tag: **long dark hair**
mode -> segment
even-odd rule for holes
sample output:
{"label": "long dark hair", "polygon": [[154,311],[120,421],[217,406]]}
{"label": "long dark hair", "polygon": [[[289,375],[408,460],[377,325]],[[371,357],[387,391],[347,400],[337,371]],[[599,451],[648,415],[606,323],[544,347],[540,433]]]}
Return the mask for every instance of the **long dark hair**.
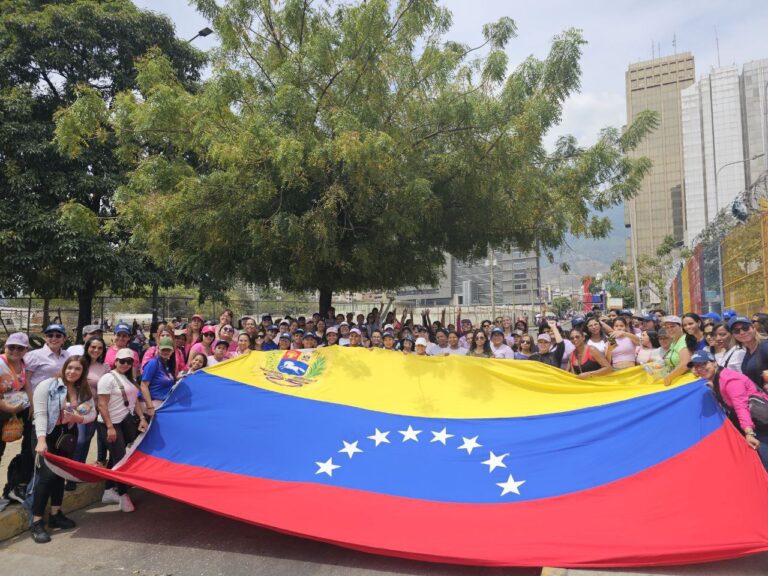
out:
{"label": "long dark hair", "polygon": [[68,366],[74,362],[79,362],[83,369],[80,377],[74,384],[77,394],[78,400],[82,402],[92,399],[92,392],[87,380],[87,375],[88,373],[86,361],[80,356],[76,355],[74,356],[70,356],[64,363],[60,372],[59,376],[64,383],[66,384],[65,374]]}
{"label": "long dark hair", "polygon": [[476,349],[476,338],[479,333],[482,333],[484,337],[483,354],[490,358],[493,355],[490,346],[489,338],[482,329],[480,329],[474,333],[472,337],[472,341],[470,345],[469,352],[473,354]]}
{"label": "long dark hair", "polygon": [[654,349],[661,348],[660,343],[658,337],[658,332],[654,330],[650,330],[646,331],[646,335],[647,334],[651,344],[651,347]]}
{"label": "long dark hair", "polygon": [[86,371],[90,368],[92,360],[88,353],[88,349],[92,342],[100,342],[102,345],[102,353],[98,359],[98,363],[103,364],[105,360],[107,349],[107,345],[102,337],[93,337],[83,344],[84,349],[83,360],[86,366]]}

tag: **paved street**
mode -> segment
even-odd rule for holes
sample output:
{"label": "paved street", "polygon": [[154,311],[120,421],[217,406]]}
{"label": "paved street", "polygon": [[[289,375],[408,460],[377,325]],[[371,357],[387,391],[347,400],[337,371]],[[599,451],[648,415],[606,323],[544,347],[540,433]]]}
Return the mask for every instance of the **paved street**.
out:
{"label": "paved street", "polygon": [[52,533],[53,541],[46,545],[36,545],[26,533],[0,544],[0,553],[3,574],[18,576],[53,574],[57,576],[127,574],[143,576],[173,575],[177,576],[334,575],[402,574],[416,576],[449,575],[526,576],[539,575],[540,569],[492,569],[429,564],[364,554],[325,544],[296,538],[234,521],[147,493],[135,491],[136,513],[122,515],[114,505],[106,506],[98,504],[70,515],[80,525],[73,531]]}

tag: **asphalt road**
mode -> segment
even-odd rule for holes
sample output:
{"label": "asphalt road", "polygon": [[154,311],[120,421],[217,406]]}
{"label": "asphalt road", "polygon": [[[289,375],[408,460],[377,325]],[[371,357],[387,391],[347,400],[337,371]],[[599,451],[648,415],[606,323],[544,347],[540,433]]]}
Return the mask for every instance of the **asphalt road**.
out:
{"label": "asphalt road", "polygon": [[133,490],[136,512],[129,514],[119,512],[116,505],[95,505],[71,514],[79,527],[70,531],[52,531],[52,543],[41,545],[33,542],[28,532],[0,544],[0,572],[4,575],[22,576],[43,574],[61,576],[92,574],[96,575],[181,576],[333,575],[346,576],[381,575],[440,576],[531,576],[540,574],[540,569],[496,569],[430,564],[365,554],[322,543],[296,538],[238,522],[151,494]]}

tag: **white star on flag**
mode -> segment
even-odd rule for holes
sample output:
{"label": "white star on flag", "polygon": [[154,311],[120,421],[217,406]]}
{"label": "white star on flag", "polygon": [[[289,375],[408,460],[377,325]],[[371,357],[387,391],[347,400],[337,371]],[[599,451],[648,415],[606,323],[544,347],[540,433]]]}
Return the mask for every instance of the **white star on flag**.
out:
{"label": "white star on flag", "polygon": [[332,458],[330,458],[325,462],[314,462],[319,467],[315,474],[326,473],[331,478],[334,470],[340,468],[341,466],[333,464]]}
{"label": "white star on flag", "polygon": [[375,434],[367,437],[375,442],[375,446],[378,447],[379,444],[384,443],[390,443],[387,437],[390,432],[389,431],[385,432],[381,432],[377,427],[375,430]]}
{"label": "white star on flag", "polygon": [[497,483],[497,486],[502,487],[501,497],[511,492],[520,495],[519,487],[526,482],[525,480],[521,481],[515,481],[512,475],[510,474],[507,481],[501,483]]}
{"label": "white star on flag", "polygon": [[358,441],[350,443],[343,441],[344,447],[338,453],[344,453],[348,454],[349,458],[351,459],[355,453],[361,453],[364,451],[358,448]]}
{"label": "white star on flag", "polygon": [[439,442],[445,445],[448,438],[455,436],[447,433],[447,429],[445,427],[439,432],[431,431],[433,438],[430,442]]}
{"label": "white star on flag", "polygon": [[476,437],[470,438],[462,437],[463,444],[456,449],[460,449],[459,450],[463,449],[467,450],[468,455],[471,455],[473,449],[483,446],[477,442],[478,436],[474,436]]}
{"label": "white star on flag", "polygon": [[498,456],[491,451],[490,454],[489,459],[481,463],[485,465],[489,465],[489,473],[494,471],[497,467],[501,467],[506,468],[506,464],[502,460],[510,454],[506,453]]}
{"label": "white star on flag", "polygon": [[412,441],[418,442],[418,435],[423,431],[419,430],[414,430],[410,424],[407,430],[402,430],[397,432],[403,435],[403,442],[410,440],[414,440]]}

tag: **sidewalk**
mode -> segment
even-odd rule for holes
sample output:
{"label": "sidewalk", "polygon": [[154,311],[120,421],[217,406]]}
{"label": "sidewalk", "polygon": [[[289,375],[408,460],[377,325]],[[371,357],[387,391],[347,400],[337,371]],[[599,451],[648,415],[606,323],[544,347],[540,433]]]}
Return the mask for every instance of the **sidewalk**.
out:
{"label": "sidewalk", "polygon": [[[29,518],[26,511],[19,503],[13,503],[0,513],[0,541],[11,538],[26,531],[29,525]],[[103,490],[103,483],[94,483],[90,484],[80,484],[74,492],[65,492],[64,501],[62,507],[65,513],[80,509],[100,500]],[[13,442],[6,445],[6,450],[0,465],[0,488],[6,484],[8,464],[20,451],[21,442]],[[96,449],[94,436],[89,455],[89,460],[95,459]]]}
{"label": "sidewalk", "polygon": [[651,567],[632,569],[577,569],[543,568],[540,576],[765,576],[768,572],[768,552],[738,559],[704,564],[666,567]]}

